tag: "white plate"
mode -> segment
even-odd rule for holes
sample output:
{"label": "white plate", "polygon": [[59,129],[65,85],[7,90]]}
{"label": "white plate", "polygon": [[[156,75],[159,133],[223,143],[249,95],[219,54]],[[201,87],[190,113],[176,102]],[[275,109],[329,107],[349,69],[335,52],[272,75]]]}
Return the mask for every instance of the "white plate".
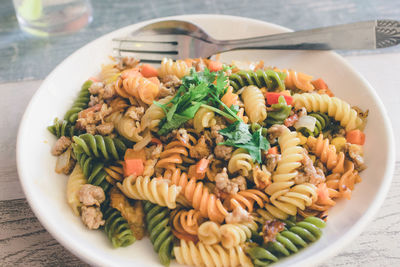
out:
{"label": "white plate", "polygon": [[[147,238],[126,248],[113,249],[105,234],[101,231],[90,231],[85,228],[78,217],[74,216],[66,202],[66,190],[67,176],[54,173],[55,159],[49,152],[55,139],[46,129],[56,116],[62,118],[76,96],[81,84],[89,77],[99,72],[101,64],[106,62],[111,52],[111,38],[125,36],[140,26],[162,19],[158,19],[129,26],[106,35],[92,42],[75,52],[65,60],[48,76],[34,96],[26,110],[21,123],[18,136],[17,153],[18,171],[25,194],[34,212],[46,229],[63,245],[86,262],[97,265],[118,266],[149,266],[160,265],[156,254]],[[221,59],[229,62],[233,59],[242,60],[256,60],[263,59],[267,65],[277,66],[281,68],[290,68],[323,78],[336,95],[361,108],[370,110],[366,132],[365,158],[368,169],[362,173],[363,182],[357,185],[350,201],[342,200],[331,210],[327,226],[321,239],[299,253],[279,262],[278,266],[309,266],[320,262],[335,254],[362,231],[382,203],[390,185],[394,167],[394,143],[390,123],[382,103],[367,81],[348,65],[343,58],[332,52],[278,51],[238,51],[224,54]],[[287,29],[261,21],[238,17],[215,15],[191,15],[166,18],[188,20],[198,24],[216,39],[233,39],[287,31]]]}

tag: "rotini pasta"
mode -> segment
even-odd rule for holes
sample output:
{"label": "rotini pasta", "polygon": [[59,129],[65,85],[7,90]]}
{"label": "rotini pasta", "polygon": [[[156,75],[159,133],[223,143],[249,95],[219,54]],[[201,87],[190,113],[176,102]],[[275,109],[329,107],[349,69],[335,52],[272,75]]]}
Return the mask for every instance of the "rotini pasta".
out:
{"label": "rotini pasta", "polygon": [[309,111],[327,113],[331,117],[340,122],[341,125],[348,131],[353,130],[362,126],[363,122],[358,116],[357,111],[350,107],[348,103],[336,97],[331,97],[327,95],[315,93],[305,93],[303,94],[295,94],[293,97],[293,103],[296,109],[304,107]]}
{"label": "rotini pasta", "polygon": [[267,117],[267,111],[265,103],[265,99],[261,91],[257,87],[253,86],[249,86],[245,87],[242,93],[242,98],[244,103],[246,114],[247,112],[250,122],[255,123],[260,123],[264,121]]}
{"label": "rotini pasta", "polygon": [[117,184],[121,191],[128,197],[132,199],[147,200],[152,203],[167,207],[173,210],[176,206],[176,199],[178,195],[181,190],[180,186],[173,185],[169,185],[167,180],[155,178],[151,179],[148,177],[141,177],[143,176],[135,177],[134,175],[125,178],[122,184],[119,183]]}
{"label": "rotini pasta", "polygon": [[72,107],[68,110],[64,116],[64,120],[70,123],[74,124],[78,118],[78,113],[88,107],[88,104],[90,100],[90,96],[89,87],[92,85],[93,81],[89,80],[82,85],[82,86],[78,96],[73,103]]}
{"label": "rotini pasta", "polygon": [[81,203],[79,199],[79,195],[78,194],[81,187],[83,185],[87,183],[87,180],[84,175],[81,168],[80,167],[78,163],[70,175],[68,179],[67,186],[66,194],[67,196],[67,201],[69,205],[73,211],[75,215],[79,216],[80,215],[80,211]]}
{"label": "rotini pasta", "polygon": [[252,231],[257,231],[258,227],[254,221],[232,224],[226,224],[220,225],[216,223],[211,221],[207,221],[200,225],[198,232],[198,236],[200,241],[206,245],[212,245],[220,243],[224,248],[228,249],[233,248],[242,244],[248,239],[252,237]]}
{"label": "rotini pasta", "polygon": [[186,173],[182,173],[178,168],[173,171],[167,169],[165,177],[171,180],[173,184],[177,185],[182,187],[182,193],[187,200],[188,200],[195,210],[199,210],[202,216],[208,218],[213,221],[221,223],[229,213],[224,207],[220,200],[216,195],[209,192],[208,188],[204,186],[203,182],[196,182],[195,177],[189,180]]}
{"label": "rotini pasta", "polygon": [[229,161],[228,166],[228,170],[230,173],[234,173],[239,172],[244,176],[248,176],[253,166],[253,160],[251,156],[243,149],[239,147],[232,155],[232,156]]}
{"label": "rotini pasta", "polygon": [[190,69],[186,62],[182,60],[178,60],[174,62],[172,59],[170,59],[164,58],[161,63],[161,67],[159,69],[159,76],[162,78],[167,76],[168,75],[174,75],[179,78],[182,78],[190,73]]}
{"label": "rotini pasta", "polygon": [[330,144],[328,139],[323,139],[322,133],[318,138],[312,137],[313,136],[308,137],[306,144],[308,145],[310,149],[326,166],[330,170],[332,170],[332,173],[344,173],[344,164],[345,156],[343,152],[336,153],[336,149],[335,146]]}
{"label": "rotini pasta", "polygon": [[285,85],[283,81],[285,77],[281,74],[272,70],[243,71],[243,70],[229,76],[230,85],[237,91],[239,89],[249,85],[255,85],[260,88],[265,86],[269,90],[277,89],[277,90],[281,91],[285,89]]}
{"label": "rotini pasta", "polygon": [[280,257],[285,257],[297,252],[302,248],[306,247],[309,243],[314,242],[322,236],[322,231],[320,229],[325,227],[325,222],[318,218],[312,217],[308,217],[300,222],[296,223],[285,221],[287,224],[286,229],[276,235],[276,240],[268,242],[265,248],[260,246],[248,247],[246,250],[255,265],[260,266],[265,266],[278,261]]}
{"label": "rotini pasta", "polygon": [[[152,131],[158,132],[158,126],[161,120],[161,119],[165,117],[165,112],[158,105],[153,103],[150,106],[146,111],[141,120],[141,129],[144,130],[145,128],[149,128]],[[167,104],[172,98],[172,96],[168,96],[159,100],[158,101],[159,104]]]}
{"label": "rotini pasta", "polygon": [[204,108],[200,108],[197,112],[193,119],[193,121],[194,127],[197,132],[201,132],[202,131],[206,128],[210,128],[210,127],[215,125],[216,123],[215,116],[214,112],[209,110],[209,109]]}
{"label": "rotini pasta", "polygon": [[113,159],[118,161],[123,158],[123,154],[125,153],[126,147],[123,142],[116,138],[104,137],[100,135],[82,134],[83,135],[73,137],[74,142],[73,147],[76,154],[83,153],[91,157],[109,160]]}
{"label": "rotini pasta", "polygon": [[101,207],[102,212],[105,219],[105,224],[104,229],[114,248],[123,247],[129,246],[136,241],[136,240],[133,234],[127,221],[123,218],[118,210],[113,208],[109,204],[109,200],[108,202],[103,203]]}
{"label": "rotini pasta", "polygon": [[245,70],[243,64],[227,64],[209,59],[162,60],[159,70],[134,58],[122,58],[107,65],[103,65],[100,73],[84,83],[77,98],[63,120],[56,119],[48,129],[57,139],[50,153],[58,157],[55,170],[67,173],[73,169],[66,187],[68,205],[89,229],[97,229],[102,226],[113,247],[125,247],[148,234],[161,263],[167,266],[175,256],[178,263],[203,266],[265,266],[297,252],[320,237],[328,212],[340,198],[350,199],[356,184],[362,180],[359,174],[365,167],[363,146],[366,137],[362,131],[368,114],[336,97],[322,79],[312,80],[312,76],[292,70],[266,68],[262,60]]}
{"label": "rotini pasta", "polygon": [[289,89],[298,89],[306,92],[310,92],[314,90],[314,87],[311,82],[313,78],[313,77],[304,73],[291,70],[284,69],[282,70],[276,69],[274,70],[285,74],[286,74],[286,76],[284,80],[285,86]]}
{"label": "rotini pasta", "polygon": [[146,214],[146,219],[147,229],[150,235],[150,241],[152,242],[154,249],[159,255],[160,261],[163,265],[168,266],[172,257],[173,236],[171,231],[171,227],[169,223],[168,216],[169,211],[167,208],[156,205],[146,201],[144,205],[144,210]]}
{"label": "rotini pasta", "polygon": [[187,265],[196,266],[229,266],[233,267],[238,266],[253,266],[252,262],[246,255],[241,247],[239,246],[229,249],[225,249],[219,245],[206,245],[201,242],[195,244],[192,242],[187,242],[184,240],[180,240],[180,246],[174,246],[174,254],[178,263]]}

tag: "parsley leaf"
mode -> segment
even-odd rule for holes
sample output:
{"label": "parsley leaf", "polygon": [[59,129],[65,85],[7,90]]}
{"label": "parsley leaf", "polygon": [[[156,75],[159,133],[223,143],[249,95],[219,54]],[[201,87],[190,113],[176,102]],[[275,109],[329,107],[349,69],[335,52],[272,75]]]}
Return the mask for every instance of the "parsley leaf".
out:
{"label": "parsley leaf", "polygon": [[241,121],[237,121],[228,127],[219,131],[220,134],[228,138],[225,142],[220,143],[217,145],[226,145],[246,149],[250,155],[256,162],[261,163],[262,159],[261,158],[261,150],[268,150],[270,146],[268,141],[262,134],[262,128],[256,131],[252,135],[249,131],[249,126]]}

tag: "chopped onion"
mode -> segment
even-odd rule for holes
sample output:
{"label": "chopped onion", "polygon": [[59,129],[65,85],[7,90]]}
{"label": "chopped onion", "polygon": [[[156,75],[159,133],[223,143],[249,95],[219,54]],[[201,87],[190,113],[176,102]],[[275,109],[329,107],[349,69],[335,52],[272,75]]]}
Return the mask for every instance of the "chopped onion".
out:
{"label": "chopped onion", "polygon": [[143,135],[144,135],[143,139],[139,141],[139,142],[134,145],[133,149],[136,151],[138,151],[142,149],[146,146],[151,142],[152,136],[149,130],[150,129],[146,129]]}
{"label": "chopped onion", "polygon": [[305,127],[306,128],[312,132],[314,132],[315,126],[317,120],[316,118],[311,116],[305,115],[306,116],[301,116],[297,122],[294,125],[295,128],[298,129]]}
{"label": "chopped onion", "polygon": [[64,173],[70,166],[71,157],[72,153],[71,154],[71,149],[69,148],[62,154],[57,158],[56,165],[55,169],[56,173]]}

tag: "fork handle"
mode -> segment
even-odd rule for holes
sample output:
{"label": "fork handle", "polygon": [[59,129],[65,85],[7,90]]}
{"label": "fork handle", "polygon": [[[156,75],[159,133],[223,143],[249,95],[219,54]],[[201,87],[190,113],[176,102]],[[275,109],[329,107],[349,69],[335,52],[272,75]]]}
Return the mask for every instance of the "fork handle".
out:
{"label": "fork handle", "polygon": [[392,20],[373,20],[371,21],[359,22],[334,26],[318,28],[287,33],[277,34],[258,37],[245,39],[219,41],[216,43],[220,52],[245,49],[277,49],[290,50],[294,49],[299,50],[338,50],[361,49],[373,49],[397,45],[400,41],[400,22]]}

